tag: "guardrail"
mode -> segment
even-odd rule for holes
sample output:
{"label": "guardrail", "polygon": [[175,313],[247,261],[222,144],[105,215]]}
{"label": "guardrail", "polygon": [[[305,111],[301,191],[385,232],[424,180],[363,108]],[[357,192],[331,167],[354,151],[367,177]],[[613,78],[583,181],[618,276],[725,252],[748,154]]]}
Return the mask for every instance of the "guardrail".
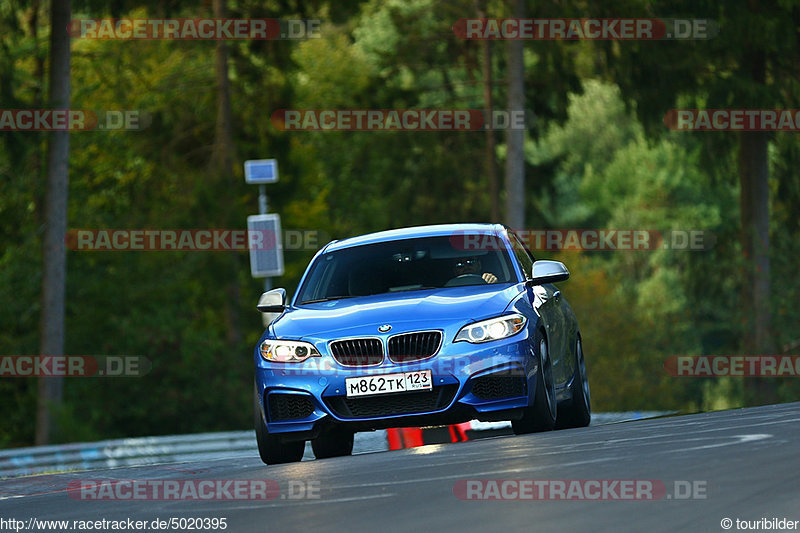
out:
{"label": "guardrail", "polygon": [[80,470],[199,460],[206,460],[239,454],[252,456],[256,448],[254,432],[250,430],[228,432],[170,436],[131,438],[101,441],[93,443],[81,443],[0,450],[0,477]]}
{"label": "guardrail", "polygon": [[[0,450],[0,478],[37,474],[178,462],[203,461],[236,457],[256,457],[258,453],[253,430],[108,440],[91,443],[79,443]],[[354,453],[363,453],[388,450],[386,430],[356,434]],[[628,412],[624,413],[594,413],[592,425],[597,425],[666,415],[674,412]],[[472,421],[472,431],[511,429],[508,422],[484,423]],[[305,458],[312,458],[313,454],[307,442]]]}

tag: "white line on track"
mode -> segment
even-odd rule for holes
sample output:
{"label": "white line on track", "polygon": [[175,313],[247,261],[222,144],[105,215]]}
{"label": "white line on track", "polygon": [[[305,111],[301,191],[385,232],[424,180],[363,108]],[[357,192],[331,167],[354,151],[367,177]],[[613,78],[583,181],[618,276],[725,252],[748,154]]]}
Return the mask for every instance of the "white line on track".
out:
{"label": "white line on track", "polygon": [[283,500],[283,503],[276,503],[266,504],[254,502],[250,505],[231,507],[227,506],[214,509],[203,507],[203,513],[218,511],[228,511],[250,509],[256,509],[280,507],[284,508],[304,505],[321,504],[340,503],[362,501],[392,497],[396,497],[396,493],[387,493],[383,494],[345,498],[327,499],[290,500]]}

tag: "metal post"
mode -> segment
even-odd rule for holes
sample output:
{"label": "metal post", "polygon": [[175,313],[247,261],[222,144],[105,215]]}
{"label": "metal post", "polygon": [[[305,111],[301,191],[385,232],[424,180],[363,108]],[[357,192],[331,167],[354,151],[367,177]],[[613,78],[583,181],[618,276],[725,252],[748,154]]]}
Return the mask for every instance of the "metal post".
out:
{"label": "metal post", "polygon": [[[264,184],[259,184],[259,210],[260,214],[267,214],[268,204],[266,192],[266,188]],[[270,291],[272,288],[272,281],[270,277],[266,277],[264,283],[264,292]]]}
{"label": "metal post", "polygon": [[264,184],[259,184],[259,210],[260,214],[267,214],[267,200],[266,189]]}

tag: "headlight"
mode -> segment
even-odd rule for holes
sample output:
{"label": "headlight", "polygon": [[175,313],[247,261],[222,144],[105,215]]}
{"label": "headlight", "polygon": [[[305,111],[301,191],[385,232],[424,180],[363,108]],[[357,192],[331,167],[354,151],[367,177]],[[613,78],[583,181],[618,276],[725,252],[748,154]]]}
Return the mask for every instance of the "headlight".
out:
{"label": "headlight", "polygon": [[270,362],[301,362],[311,357],[319,357],[320,353],[311,343],[298,341],[272,340],[264,340],[259,347],[260,354],[263,359]]}
{"label": "headlight", "polygon": [[463,327],[456,336],[454,342],[465,341],[472,343],[483,343],[498,340],[509,337],[516,334],[524,328],[527,321],[525,317],[519,314],[512,314],[475,323]]}

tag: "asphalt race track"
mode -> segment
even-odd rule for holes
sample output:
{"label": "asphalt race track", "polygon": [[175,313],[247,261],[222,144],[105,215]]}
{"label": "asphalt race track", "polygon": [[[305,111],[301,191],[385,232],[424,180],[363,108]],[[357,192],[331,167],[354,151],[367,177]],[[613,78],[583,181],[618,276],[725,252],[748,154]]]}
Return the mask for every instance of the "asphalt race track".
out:
{"label": "asphalt race track", "polygon": [[[722,532],[721,520],[730,518],[736,531],[736,520],[783,519],[800,520],[800,403],[780,405],[604,425],[517,437],[511,436],[275,466],[264,466],[254,454],[252,458],[160,465],[0,480],[0,519],[117,520],[146,520],[178,518],[227,518],[227,532],[320,531],[518,531],[705,531]],[[277,481],[281,491],[268,501],[85,501],[69,490],[68,483],[83,480],[118,480],[122,479],[226,480],[231,479],[268,479]],[[537,480],[549,487],[579,484],[590,494],[588,479],[612,484],[604,499],[566,500],[553,490],[559,501],[534,500],[529,492],[524,501],[464,501],[466,480],[483,480],[472,484],[472,497],[498,496],[485,480]],[[655,499],[619,501],[623,491],[614,489],[614,480],[633,480],[663,488],[650,493]],[[299,486],[311,490],[313,498],[301,497]],[[506,495],[517,496],[508,487],[521,485],[506,482]]]}

